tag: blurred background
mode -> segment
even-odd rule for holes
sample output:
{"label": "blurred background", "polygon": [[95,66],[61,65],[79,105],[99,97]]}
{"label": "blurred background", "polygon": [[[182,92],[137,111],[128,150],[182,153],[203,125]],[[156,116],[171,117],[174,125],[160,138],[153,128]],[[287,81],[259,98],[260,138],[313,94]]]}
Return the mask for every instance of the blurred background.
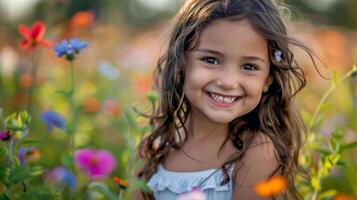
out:
{"label": "blurred background", "polygon": [[[58,130],[50,134],[39,120],[40,112],[47,110],[53,110],[65,116],[70,115],[70,109],[61,95],[56,95],[56,91],[68,88],[69,74],[68,64],[63,59],[57,58],[53,50],[42,48],[37,53],[38,74],[35,81],[30,75],[33,62],[33,54],[18,48],[22,37],[18,31],[19,23],[29,26],[38,20],[42,20],[46,26],[45,38],[55,43],[67,38],[75,37],[88,42],[89,46],[78,55],[75,61],[76,103],[84,109],[79,122],[75,141],[77,146],[91,146],[109,149],[116,154],[119,161],[116,173],[124,178],[128,168],[126,161],[128,154],[124,154],[126,146],[124,145],[123,132],[130,132],[126,126],[125,111],[130,112],[133,104],[148,110],[147,102],[145,94],[153,88],[152,74],[157,60],[164,49],[172,17],[183,2],[179,0],[0,0],[0,105],[4,110],[5,115],[26,109],[28,101],[26,94],[34,83],[38,86],[34,97],[33,128],[29,135],[46,139],[46,144],[41,144],[41,164],[45,166],[60,165],[63,159],[58,157],[66,137]],[[357,61],[357,0],[285,0],[286,8],[281,9],[291,22],[289,28],[292,35],[308,45],[321,57],[325,64],[318,63],[320,73],[328,79],[321,77],[306,55],[296,48],[297,59],[306,72],[308,83],[306,88],[298,97],[298,105],[308,113],[312,114],[322,96],[330,85],[333,69],[339,76],[350,70]],[[318,134],[326,138],[337,127],[343,131],[346,141],[356,141],[357,131],[357,79],[349,79],[338,86],[328,99],[329,104],[323,112],[323,118]],[[357,166],[356,149],[353,148],[343,154],[348,166],[333,168],[331,176],[323,180],[324,191],[331,188],[347,194],[357,194]],[[147,121],[138,117],[139,124]]]}

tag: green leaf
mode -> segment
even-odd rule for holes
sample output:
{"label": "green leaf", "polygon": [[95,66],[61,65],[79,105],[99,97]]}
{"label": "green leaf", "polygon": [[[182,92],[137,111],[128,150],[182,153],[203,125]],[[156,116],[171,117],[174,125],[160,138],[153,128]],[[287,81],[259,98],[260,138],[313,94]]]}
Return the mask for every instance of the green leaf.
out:
{"label": "green leaf", "polygon": [[344,161],[342,160],[338,160],[340,161],[337,161],[336,165],[342,166],[346,166],[348,164]]}
{"label": "green leaf", "polygon": [[7,155],[8,151],[5,147],[1,146],[0,147],[0,161],[4,159]]}
{"label": "green leaf", "polygon": [[41,141],[37,139],[29,138],[21,140],[18,144],[29,145],[36,145],[40,143]]}
{"label": "green leaf", "polygon": [[353,142],[345,144],[341,144],[340,151],[339,153],[341,153],[346,150],[353,148],[357,146],[357,141],[356,141],[354,142]]}
{"label": "green leaf", "polygon": [[23,127],[16,126],[18,125],[10,124],[5,124],[5,129],[6,129],[13,132],[20,131],[24,130],[21,128]]}
{"label": "green leaf", "polygon": [[356,63],[353,67],[353,71],[354,70],[351,75],[354,79],[355,78],[357,77],[357,65]]}
{"label": "green leaf", "polygon": [[31,122],[31,117],[27,111],[24,111],[20,113],[21,120],[26,124],[29,124],[30,120]]}
{"label": "green leaf", "polygon": [[106,197],[105,199],[113,200],[117,200],[117,196],[110,190],[108,188],[105,184],[98,182],[92,182],[89,186],[89,188],[98,192],[102,194]]}
{"label": "green leaf", "polygon": [[1,122],[4,118],[3,113],[3,109],[4,108],[0,107],[0,120]]}
{"label": "green leaf", "polygon": [[337,140],[341,140],[344,136],[343,132],[342,131],[337,129],[337,131],[336,129],[333,133],[332,131],[332,137],[336,139]]}
{"label": "green leaf", "polygon": [[317,147],[313,149],[315,150],[315,151],[323,155],[327,155],[332,153],[330,150],[321,148],[319,147]]}
{"label": "green leaf", "polygon": [[71,167],[73,163],[73,159],[72,156],[66,155],[62,155],[60,159],[60,160],[62,164],[63,165],[70,168]]}
{"label": "green leaf", "polygon": [[328,158],[328,159],[332,165],[335,165],[337,162],[341,157],[341,155],[339,154],[331,154],[333,155],[329,155]]}
{"label": "green leaf", "polygon": [[125,113],[126,119],[127,117],[128,122],[131,127],[136,128],[137,126],[136,120],[135,120],[133,116],[130,112],[126,110]]}
{"label": "green leaf", "polygon": [[323,123],[325,119],[326,118],[321,115],[317,115],[317,116],[313,125],[315,127],[320,127],[322,123],[322,121]]}
{"label": "green leaf", "polygon": [[18,166],[10,172],[9,178],[9,182],[13,183],[17,183],[23,181],[23,180],[27,180],[37,176],[41,175],[43,170],[42,167],[38,166],[33,167],[25,166]]}
{"label": "green leaf", "polygon": [[6,165],[0,165],[0,181],[5,182],[6,178],[9,174],[9,170]]}
{"label": "green leaf", "polygon": [[337,194],[337,190],[333,189],[325,191],[320,194],[318,199],[321,200],[326,198],[330,198],[336,195]]}
{"label": "green leaf", "polygon": [[303,110],[302,109],[301,113],[303,120],[305,123],[306,124],[310,124],[312,121],[312,116],[307,111]]}
{"label": "green leaf", "polygon": [[57,198],[57,195],[50,193],[52,192],[41,190],[39,191],[35,190],[37,191],[32,191],[24,193],[19,193],[21,194],[16,195],[16,200],[53,200]]}
{"label": "green leaf", "polygon": [[340,147],[340,143],[339,140],[338,140],[333,137],[330,138],[330,144],[329,142],[330,146],[330,149],[334,152],[338,152]]}
{"label": "green leaf", "polygon": [[59,94],[65,96],[67,98],[68,98],[73,94],[70,92],[65,91],[61,90],[59,90],[55,92],[55,94]]}
{"label": "green leaf", "polygon": [[141,190],[145,192],[147,192],[151,191],[149,187],[147,185],[146,181],[145,181],[141,179],[137,179],[133,181],[133,187]]}
{"label": "green leaf", "polygon": [[2,194],[0,194],[0,200],[10,200],[10,198],[4,193]]}
{"label": "green leaf", "polygon": [[320,111],[324,111],[330,108],[332,104],[330,102],[326,102],[322,104],[320,108]]}

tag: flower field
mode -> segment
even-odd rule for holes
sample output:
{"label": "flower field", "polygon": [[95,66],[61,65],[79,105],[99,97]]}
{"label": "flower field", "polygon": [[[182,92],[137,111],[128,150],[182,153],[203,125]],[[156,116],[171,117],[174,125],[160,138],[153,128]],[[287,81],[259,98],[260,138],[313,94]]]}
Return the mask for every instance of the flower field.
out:
{"label": "flower field", "polygon": [[[15,19],[2,15],[0,22],[0,199],[132,199],[134,189],[148,190],[145,181],[135,178],[135,172],[143,163],[137,160],[137,146],[144,135],[150,132],[149,121],[139,113],[150,113],[152,107],[156,106],[158,99],[152,76],[158,59],[166,44],[165,39],[171,22],[169,18],[178,7],[173,6],[147,17],[147,21],[129,12],[131,8],[138,8],[125,1],[118,3],[109,0],[102,3],[95,1],[77,1],[55,0],[41,2],[26,15]],[[317,71],[307,57],[296,48],[296,58],[305,70],[308,82],[305,89],[298,95],[297,100],[307,128],[305,142],[299,160],[303,174],[295,178],[299,191],[305,200],[356,200],[357,194],[357,94],[357,32],[351,28],[343,28],[336,26],[318,26],[312,23],[293,21],[294,37],[308,44],[321,58],[322,62],[318,64]],[[272,197],[285,190],[285,180],[281,177],[274,177],[256,185],[255,192],[264,197]],[[180,199],[205,199],[199,188],[195,188],[191,193],[183,195]],[[124,13],[127,5],[129,14]]]}

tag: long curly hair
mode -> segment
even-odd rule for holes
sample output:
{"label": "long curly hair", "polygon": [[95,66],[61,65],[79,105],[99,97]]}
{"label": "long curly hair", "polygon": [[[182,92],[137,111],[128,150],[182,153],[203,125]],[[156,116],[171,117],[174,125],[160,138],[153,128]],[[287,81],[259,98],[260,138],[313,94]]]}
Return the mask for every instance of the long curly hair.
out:
{"label": "long curly hair", "polygon": [[[187,130],[184,125],[190,112],[190,105],[183,92],[183,86],[185,78],[184,68],[185,60],[184,54],[188,50],[193,50],[197,48],[200,35],[204,29],[217,19],[237,20],[248,19],[255,29],[268,43],[268,48],[270,64],[270,74],[274,79],[268,91],[263,93],[261,100],[255,109],[246,115],[238,117],[228,124],[229,133],[225,142],[230,140],[238,151],[230,156],[221,166],[224,176],[222,184],[229,183],[228,169],[231,165],[241,159],[256,135],[252,134],[247,138],[242,135],[247,131],[254,133],[261,132],[267,135],[275,146],[279,166],[272,175],[279,171],[287,179],[288,187],[283,195],[284,199],[302,199],[295,188],[294,177],[298,170],[298,157],[305,127],[298,112],[293,103],[294,97],[306,84],[303,71],[294,58],[294,54],[289,47],[293,45],[301,48],[307,52],[315,67],[314,53],[299,41],[288,36],[287,29],[279,10],[280,5],[272,0],[186,0],[176,16],[173,28],[169,38],[168,47],[158,61],[155,73],[155,78],[160,94],[159,106],[153,111],[154,115],[149,117],[154,129],[139,145],[139,154],[146,163],[138,174],[140,178],[147,180],[155,173],[158,165],[163,162],[172,149],[180,149],[186,141],[186,137],[177,139],[179,129],[183,129],[187,137]],[[277,50],[282,51],[282,61],[276,60],[273,53]],[[152,194],[143,192],[144,199],[154,199]]]}

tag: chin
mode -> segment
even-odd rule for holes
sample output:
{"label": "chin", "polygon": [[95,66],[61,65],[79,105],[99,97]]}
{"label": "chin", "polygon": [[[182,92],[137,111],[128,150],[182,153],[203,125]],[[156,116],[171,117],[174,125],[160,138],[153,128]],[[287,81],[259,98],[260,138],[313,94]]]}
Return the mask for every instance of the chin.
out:
{"label": "chin", "polygon": [[236,118],[234,115],[234,117],[232,116],[224,116],[214,115],[216,116],[212,116],[208,117],[211,121],[216,123],[223,124],[228,124]]}

